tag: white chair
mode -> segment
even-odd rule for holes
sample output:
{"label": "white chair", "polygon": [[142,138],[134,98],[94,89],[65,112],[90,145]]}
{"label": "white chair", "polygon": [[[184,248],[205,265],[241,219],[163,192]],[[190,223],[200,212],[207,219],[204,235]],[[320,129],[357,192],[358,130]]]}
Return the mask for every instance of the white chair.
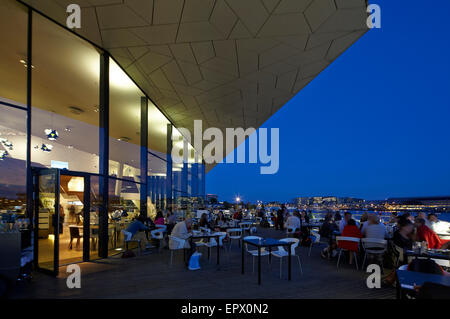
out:
{"label": "white chair", "polygon": [[171,254],[170,261],[170,265],[174,264],[173,263],[173,257],[174,251],[179,250],[183,250],[185,246],[186,241],[187,240],[183,239],[169,235],[169,247]]}
{"label": "white chair", "polygon": [[131,242],[136,242],[138,247],[138,254],[142,253],[141,252],[141,241],[138,239],[132,239],[133,235],[133,234],[127,231],[123,230],[122,231],[124,238],[124,242],[125,250],[128,250],[128,244]]}
{"label": "white chair", "polygon": [[[285,242],[292,242],[291,249],[291,256],[296,256],[298,260],[300,270],[301,274],[303,274],[301,262],[299,255],[296,254],[296,249],[299,244],[300,240],[296,238],[283,238],[285,239],[280,239],[280,241]],[[278,250],[271,253],[274,257],[280,258],[280,278],[282,278],[282,261],[283,257],[288,257],[289,253],[283,246],[278,246]]]}
{"label": "white chair", "polygon": [[161,250],[163,241],[164,239],[164,230],[162,229],[155,229],[157,230],[152,230],[150,233],[152,238],[158,240],[159,242],[159,251]]}
{"label": "white chair", "polygon": [[[204,246],[208,248],[208,256],[210,257],[211,254],[210,253],[211,248],[216,247],[217,247],[217,242],[215,238],[210,238],[210,241],[204,244]],[[223,243],[223,239],[227,236],[227,233],[225,232],[217,232],[213,234],[220,236],[219,237],[219,247],[224,247]]]}
{"label": "white chair", "polygon": [[231,249],[232,243],[233,240],[237,240],[240,246],[240,241],[242,237],[242,229],[240,228],[230,228],[226,230],[230,241],[229,248],[230,249]]}
{"label": "white chair", "polygon": [[250,228],[251,230],[252,223],[248,222],[241,222],[240,224],[239,222],[239,226],[243,231],[243,233],[247,232],[250,233]]}
{"label": "white chair", "polygon": [[320,234],[316,230],[312,230],[311,233],[310,237],[311,241],[311,244],[310,244],[308,256],[310,256],[311,252],[311,251],[313,244],[317,244],[320,245],[321,241],[320,242],[321,238]]}
{"label": "white chair", "polygon": [[[337,264],[337,268],[339,267],[340,259],[342,251],[346,251],[348,250],[340,247],[339,248],[339,244],[343,242],[355,242],[359,244],[360,242],[360,238],[352,237],[336,236],[336,239],[337,245],[340,251],[339,252]],[[358,271],[359,270],[358,266],[357,255],[355,251],[353,251],[354,256],[355,260],[355,264]]]}
{"label": "white chair", "polygon": [[[249,250],[248,245],[246,242],[245,245],[246,252],[252,255],[252,271],[254,272],[255,257],[258,257],[258,249],[255,249]],[[242,239],[244,240],[263,240],[263,238],[258,236],[247,236]],[[261,249],[261,256],[267,256],[271,253],[267,252],[263,246]]]}
{"label": "white chair", "polygon": [[382,258],[387,248],[387,241],[383,239],[371,238],[362,238],[361,241],[363,247],[365,252],[364,255],[363,262],[361,267],[364,269],[365,261],[367,257],[367,255],[371,255],[379,257],[381,257],[381,268],[383,273],[384,273],[383,264],[383,258]]}
{"label": "white chair", "polygon": [[155,227],[163,231],[167,231],[167,225],[155,225]]}

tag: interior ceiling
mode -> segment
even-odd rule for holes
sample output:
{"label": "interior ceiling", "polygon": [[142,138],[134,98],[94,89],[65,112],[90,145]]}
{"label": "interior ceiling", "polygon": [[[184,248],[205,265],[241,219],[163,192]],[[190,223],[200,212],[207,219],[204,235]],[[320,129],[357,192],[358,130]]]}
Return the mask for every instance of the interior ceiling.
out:
{"label": "interior ceiling", "polygon": [[[193,119],[203,119],[203,127],[217,127],[225,131],[225,127],[259,127],[271,116],[368,30],[366,24],[367,0],[77,0],[77,4],[81,5],[82,28],[75,31],[108,51],[177,127],[185,127],[193,131]],[[24,0],[30,5],[65,25],[67,16],[66,9],[73,0]]]}

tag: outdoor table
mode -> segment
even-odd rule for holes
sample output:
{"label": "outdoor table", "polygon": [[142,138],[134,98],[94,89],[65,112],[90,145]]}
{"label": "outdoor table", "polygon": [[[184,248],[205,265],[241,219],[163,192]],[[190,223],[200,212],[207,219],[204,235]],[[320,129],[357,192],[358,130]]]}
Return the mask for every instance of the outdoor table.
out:
{"label": "outdoor table", "polygon": [[413,291],[415,285],[420,286],[424,284],[425,282],[429,282],[446,286],[450,287],[450,276],[446,276],[433,274],[430,274],[405,270],[396,270],[397,288],[397,299],[401,299],[401,290],[404,289]]}
{"label": "outdoor table", "polygon": [[421,257],[427,258],[429,259],[433,259],[450,260],[450,250],[445,250],[433,249],[431,250],[429,249],[424,251],[406,250],[404,252],[405,256],[412,256],[416,258]]}
{"label": "outdoor table", "polygon": [[243,239],[242,248],[242,269],[241,271],[244,275],[244,263],[245,247],[244,243],[257,247],[258,251],[258,285],[261,285],[261,248],[265,247],[269,248],[269,259],[270,261],[272,247],[283,246],[287,246],[288,250],[288,280],[291,281],[291,246],[294,242],[284,242],[276,239],[269,238],[260,240],[256,239]]}
{"label": "outdoor table", "polygon": [[[220,236],[222,236],[215,233],[203,233],[199,234],[193,235],[189,237],[191,246],[192,248],[193,240],[196,239],[201,239],[205,238],[206,239],[215,238],[217,243],[217,265],[221,264],[220,263]],[[209,249],[208,252],[209,254]]]}

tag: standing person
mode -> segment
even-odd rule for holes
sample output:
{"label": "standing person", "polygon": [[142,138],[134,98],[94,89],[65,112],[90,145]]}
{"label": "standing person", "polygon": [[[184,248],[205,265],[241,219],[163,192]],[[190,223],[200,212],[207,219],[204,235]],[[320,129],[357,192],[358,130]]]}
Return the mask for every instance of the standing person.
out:
{"label": "standing person", "polygon": [[277,230],[284,230],[284,219],[283,210],[279,209],[277,212],[276,227]]}

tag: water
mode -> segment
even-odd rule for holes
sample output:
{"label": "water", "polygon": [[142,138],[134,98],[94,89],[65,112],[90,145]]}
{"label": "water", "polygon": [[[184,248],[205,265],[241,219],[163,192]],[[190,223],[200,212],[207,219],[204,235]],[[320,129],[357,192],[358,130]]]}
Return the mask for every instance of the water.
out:
{"label": "water", "polygon": [[[374,212],[370,211],[361,211],[349,210],[352,214],[353,219],[357,220],[358,221],[360,220],[361,216],[364,212],[370,213],[374,213],[379,214],[380,218],[381,218],[382,222],[388,222],[390,218],[392,212],[384,211],[378,211]],[[444,221],[450,222],[450,213],[437,213],[438,219]],[[316,219],[320,219],[324,218],[324,217],[327,212],[328,211],[318,211],[312,210],[313,214],[313,215]],[[413,212],[411,214],[414,216],[418,214]],[[396,212],[400,215],[404,212]],[[343,212],[340,212],[340,213],[343,218]],[[428,212],[425,213],[428,214]]]}

